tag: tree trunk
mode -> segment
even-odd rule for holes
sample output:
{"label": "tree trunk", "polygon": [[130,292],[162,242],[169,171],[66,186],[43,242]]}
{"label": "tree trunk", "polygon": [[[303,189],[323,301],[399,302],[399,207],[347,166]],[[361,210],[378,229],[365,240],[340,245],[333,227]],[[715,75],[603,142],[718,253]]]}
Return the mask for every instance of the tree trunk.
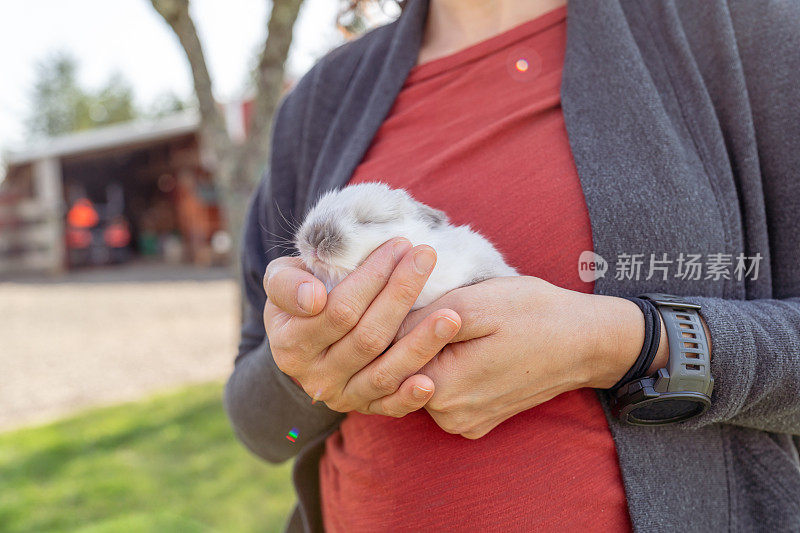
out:
{"label": "tree trunk", "polygon": [[268,164],[272,118],[283,89],[285,62],[292,42],[293,28],[303,0],[273,0],[267,27],[268,34],[262,50],[257,73],[256,90],[250,122],[251,128],[245,141],[238,146],[233,143],[225,125],[224,117],[214,97],[212,80],[209,74],[202,46],[189,10],[189,0],[150,0],[153,6],[175,33],[185,53],[190,66],[201,118],[200,133],[201,157],[205,166],[214,176],[214,181],[220,196],[226,223],[234,244],[233,268],[238,275],[239,258],[238,254],[246,209],[250,195]]}

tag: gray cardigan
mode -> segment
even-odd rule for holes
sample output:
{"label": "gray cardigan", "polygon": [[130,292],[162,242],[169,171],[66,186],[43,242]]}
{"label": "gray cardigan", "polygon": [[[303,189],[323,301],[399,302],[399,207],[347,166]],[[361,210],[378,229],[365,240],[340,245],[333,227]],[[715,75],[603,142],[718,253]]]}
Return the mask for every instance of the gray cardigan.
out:
{"label": "gray cardigan", "polygon": [[[609,274],[596,282],[595,292],[622,296],[654,291],[684,295],[701,306],[713,340],[712,371],[716,381],[712,407],[703,416],[680,425],[652,428],[623,426],[608,417],[620,461],[631,518],[636,531],[800,531],[800,221],[800,2],[757,0],[646,0],[569,0],[568,37],[561,98],[571,146],[589,210],[595,251],[610,261],[620,253],[691,253],[762,254],[758,279],[685,280],[678,277],[628,279]],[[238,358],[225,392],[226,408],[237,435],[252,452],[273,463],[297,456],[293,478],[300,500],[288,526],[292,530],[321,531],[318,466],[325,439],[343,416],[316,404],[274,366],[260,318],[266,297],[260,282],[268,261],[279,255],[273,235],[289,236],[279,213],[299,219],[320,192],[345,184],[363,156],[416,59],[427,10],[426,0],[410,0],[400,19],[330,53],[303,78],[281,106],[275,121],[270,171],[254,195],[245,232],[243,267],[246,307]],[[284,437],[293,426],[301,429],[295,444]]]}

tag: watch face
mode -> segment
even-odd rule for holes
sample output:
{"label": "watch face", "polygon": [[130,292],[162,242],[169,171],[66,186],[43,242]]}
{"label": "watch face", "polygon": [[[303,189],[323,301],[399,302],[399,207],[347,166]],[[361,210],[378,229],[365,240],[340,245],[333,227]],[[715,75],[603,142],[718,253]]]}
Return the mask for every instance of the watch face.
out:
{"label": "watch face", "polygon": [[680,422],[704,413],[711,403],[709,396],[696,392],[672,392],[658,393],[649,386],[648,380],[642,380],[643,388],[634,388],[632,393],[622,395],[617,401],[614,407],[614,413],[624,422],[635,425],[660,425]]}
{"label": "watch face", "polygon": [[660,424],[680,421],[693,417],[702,413],[706,408],[705,404],[694,399],[666,398],[647,403],[634,406],[628,413],[629,421],[633,423],[654,424]]}

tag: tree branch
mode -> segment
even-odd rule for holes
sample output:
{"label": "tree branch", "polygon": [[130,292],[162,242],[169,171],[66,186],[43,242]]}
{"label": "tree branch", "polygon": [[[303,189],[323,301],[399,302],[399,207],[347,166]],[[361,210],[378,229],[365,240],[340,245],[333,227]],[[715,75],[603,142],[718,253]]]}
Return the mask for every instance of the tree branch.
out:
{"label": "tree branch", "polygon": [[257,179],[260,172],[266,164],[269,153],[270,130],[272,117],[282,92],[286,61],[293,38],[293,28],[303,0],[273,0],[267,28],[268,34],[259,60],[256,83],[256,91],[250,131],[241,153],[242,160],[240,163],[245,171],[241,175]]}

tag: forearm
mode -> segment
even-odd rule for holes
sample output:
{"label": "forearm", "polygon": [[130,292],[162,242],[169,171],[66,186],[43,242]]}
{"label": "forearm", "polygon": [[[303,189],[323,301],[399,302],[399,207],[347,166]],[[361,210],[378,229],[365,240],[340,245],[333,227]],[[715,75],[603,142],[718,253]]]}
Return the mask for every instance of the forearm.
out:
{"label": "forearm", "polygon": [[[300,449],[315,436],[327,431],[338,423],[342,414],[329,410],[321,401],[312,405],[311,399],[284,374],[276,367],[266,342],[238,358],[233,372],[225,388],[225,408],[237,436],[253,453],[270,462],[282,462],[297,454]],[[294,443],[285,437],[292,428],[299,430]]]}

